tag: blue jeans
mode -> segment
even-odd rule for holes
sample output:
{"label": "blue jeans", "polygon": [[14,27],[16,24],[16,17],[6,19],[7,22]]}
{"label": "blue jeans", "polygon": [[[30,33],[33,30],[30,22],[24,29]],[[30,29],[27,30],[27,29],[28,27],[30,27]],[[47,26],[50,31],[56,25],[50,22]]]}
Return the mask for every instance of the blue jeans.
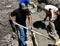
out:
{"label": "blue jeans", "polygon": [[20,33],[20,38],[21,46],[25,46],[26,45],[25,42],[26,34],[24,33],[26,33],[24,29],[25,28],[23,28],[19,26],[18,25],[18,29]]}

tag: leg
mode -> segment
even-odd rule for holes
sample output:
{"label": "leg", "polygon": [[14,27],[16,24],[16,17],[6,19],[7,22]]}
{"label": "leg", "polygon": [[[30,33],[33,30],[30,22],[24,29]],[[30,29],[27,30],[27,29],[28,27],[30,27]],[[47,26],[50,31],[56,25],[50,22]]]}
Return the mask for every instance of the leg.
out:
{"label": "leg", "polygon": [[51,30],[53,33],[57,33],[56,32],[55,26],[53,22],[49,22],[50,28],[51,26]]}
{"label": "leg", "polygon": [[57,15],[52,16],[54,17],[49,17],[51,18],[49,24],[51,28],[51,30],[53,33],[57,33],[56,29],[55,28],[55,24],[54,23],[57,17]]}
{"label": "leg", "polygon": [[55,28],[54,22],[51,22],[50,20],[49,24],[51,28],[52,34],[52,35],[56,40],[60,38],[59,37]]}
{"label": "leg", "polygon": [[26,29],[24,29],[25,35],[25,41],[27,41],[27,33]]}
{"label": "leg", "polygon": [[25,46],[25,33],[23,28],[18,26],[18,28],[20,32],[20,36],[21,46]]}

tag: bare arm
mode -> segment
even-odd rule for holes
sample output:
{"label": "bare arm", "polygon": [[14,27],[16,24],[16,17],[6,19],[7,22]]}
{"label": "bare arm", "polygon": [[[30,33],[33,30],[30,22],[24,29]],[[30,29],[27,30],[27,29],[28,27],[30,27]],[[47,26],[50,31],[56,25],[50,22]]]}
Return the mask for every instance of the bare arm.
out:
{"label": "bare arm", "polygon": [[53,16],[54,18],[54,11],[52,10],[50,10],[51,16],[51,20],[52,22],[54,20]]}
{"label": "bare arm", "polygon": [[12,20],[13,22],[13,17],[11,15],[9,16],[10,20]]}
{"label": "bare arm", "polygon": [[54,14],[54,11],[52,10],[50,10],[51,15],[53,18]]}
{"label": "bare arm", "polygon": [[30,15],[28,16],[29,26],[32,26],[32,16]]}

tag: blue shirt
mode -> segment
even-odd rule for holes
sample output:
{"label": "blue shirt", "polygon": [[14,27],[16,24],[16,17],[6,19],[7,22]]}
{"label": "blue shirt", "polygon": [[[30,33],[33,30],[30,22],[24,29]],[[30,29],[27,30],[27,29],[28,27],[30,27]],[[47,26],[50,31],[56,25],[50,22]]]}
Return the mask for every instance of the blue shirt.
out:
{"label": "blue shirt", "polygon": [[20,5],[22,3],[29,4],[30,2],[30,0],[19,0]]}

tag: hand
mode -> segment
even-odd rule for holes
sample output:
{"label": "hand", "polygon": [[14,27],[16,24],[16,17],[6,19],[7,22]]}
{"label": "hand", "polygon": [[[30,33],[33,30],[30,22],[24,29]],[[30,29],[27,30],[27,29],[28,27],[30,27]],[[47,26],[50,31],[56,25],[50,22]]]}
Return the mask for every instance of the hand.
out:
{"label": "hand", "polygon": [[54,20],[52,19],[49,21],[54,22]]}
{"label": "hand", "polygon": [[17,22],[13,21],[13,24],[16,25],[16,23]]}
{"label": "hand", "polygon": [[32,30],[32,26],[29,26],[28,29],[30,32]]}

